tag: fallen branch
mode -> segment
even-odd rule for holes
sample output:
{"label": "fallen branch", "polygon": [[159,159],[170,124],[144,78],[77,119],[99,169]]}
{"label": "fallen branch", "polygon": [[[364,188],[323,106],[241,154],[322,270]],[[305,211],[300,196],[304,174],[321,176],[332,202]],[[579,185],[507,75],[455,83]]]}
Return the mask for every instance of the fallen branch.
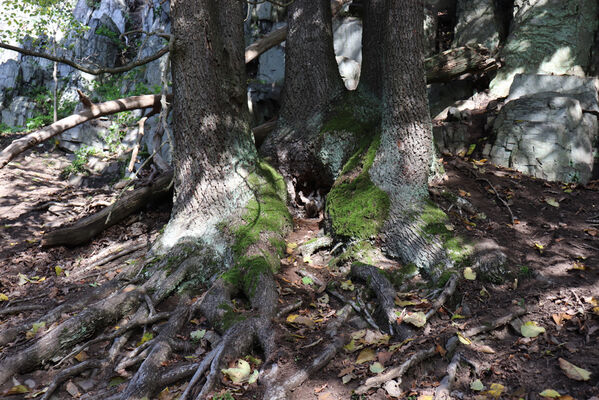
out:
{"label": "fallen branch", "polygon": [[60,385],[68,379],[72,377],[80,374],[84,371],[94,368],[98,368],[102,366],[102,362],[94,359],[95,360],[86,360],[80,363],[61,371],[49,386],[44,394],[41,398],[41,400],[49,400]]}
{"label": "fallen branch", "polygon": [[[172,178],[172,171],[159,176],[152,185],[139,188],[131,192],[127,192],[122,198],[109,207],[103,209],[97,213],[93,214],[78,221],[73,225],[50,232],[43,235],[41,244],[45,247],[51,246],[62,245],[75,246],[87,242],[100,232],[109,227],[114,225],[131,214],[141,209],[150,201],[165,195],[169,192]],[[110,221],[107,222],[107,216],[111,214]]]}
{"label": "fallen branch", "polygon": [[514,319],[523,315],[527,313],[526,309],[521,308],[512,313],[506,315],[484,324],[469,329],[462,334],[467,337],[471,337],[477,335],[481,333],[490,331],[495,329],[508,323]]}
{"label": "fallen branch", "polygon": [[257,58],[257,57],[271,48],[277,45],[285,40],[287,36],[287,26],[286,24],[280,28],[276,30],[272,31],[255,42],[246,47],[245,52],[245,62],[246,64],[252,61]]}
{"label": "fallen branch", "polygon": [[473,46],[467,46],[451,49],[441,53],[425,59],[425,67],[427,83],[446,82],[466,73],[475,72],[488,72],[499,68],[499,63],[493,58],[489,58],[489,52],[485,47],[478,45]]}
{"label": "fallen branch", "polygon": [[0,315],[12,314],[19,313],[25,311],[32,311],[36,310],[41,309],[44,307],[40,305],[19,305],[21,306],[16,306],[5,308],[0,310]]}
{"label": "fallen branch", "polygon": [[426,316],[426,320],[429,321],[432,316],[438,311],[440,307],[444,305],[448,298],[452,296],[457,286],[458,278],[458,274],[453,274],[447,283],[442,293],[433,304],[431,309],[427,312]]}
{"label": "fallen branch", "polygon": [[143,95],[125,98],[92,105],[75,114],[71,115],[37,131],[31,133],[21,138],[14,140],[10,145],[0,152],[0,170],[4,166],[20,153],[69,129],[96,118],[104,116],[137,109],[160,107],[160,95]]}

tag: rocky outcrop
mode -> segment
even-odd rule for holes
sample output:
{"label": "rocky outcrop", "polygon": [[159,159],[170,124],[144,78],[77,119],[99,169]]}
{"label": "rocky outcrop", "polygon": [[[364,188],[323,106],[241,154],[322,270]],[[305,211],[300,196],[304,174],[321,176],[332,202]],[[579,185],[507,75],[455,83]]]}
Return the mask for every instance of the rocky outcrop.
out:
{"label": "rocky outcrop", "polygon": [[576,182],[586,183],[592,176],[594,160],[594,150],[597,144],[598,132],[597,116],[599,112],[597,94],[599,83],[596,79],[561,76],[518,75],[514,80],[508,100],[497,116],[493,128],[496,138],[489,155],[493,163],[514,169],[533,176],[553,181]]}
{"label": "rocky outcrop", "polygon": [[598,21],[598,4],[596,0],[516,0],[514,17],[511,30],[506,43],[499,55],[506,63],[498,72],[496,77],[489,85],[494,96],[506,97],[514,76],[518,73],[530,73],[562,75],[566,74],[584,76],[584,72],[588,69]]}

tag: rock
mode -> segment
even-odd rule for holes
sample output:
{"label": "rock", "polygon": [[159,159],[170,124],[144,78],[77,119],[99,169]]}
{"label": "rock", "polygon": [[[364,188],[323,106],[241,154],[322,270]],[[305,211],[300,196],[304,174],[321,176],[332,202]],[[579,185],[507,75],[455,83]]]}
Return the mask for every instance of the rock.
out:
{"label": "rock", "polygon": [[475,44],[481,44],[493,53],[497,50],[499,44],[501,27],[498,23],[496,16],[495,4],[494,0],[459,0],[457,4],[457,23],[455,29],[454,40],[451,46],[456,47]]}
{"label": "rock", "polygon": [[441,126],[435,126],[433,129],[434,140],[437,147],[442,154],[465,155],[468,150],[469,138],[468,125],[461,123],[457,123],[455,124],[445,124]]}
{"label": "rock", "polygon": [[255,7],[255,11],[256,15],[259,20],[271,20],[272,11],[273,7],[271,3],[267,2],[263,2],[265,3],[256,4]]}
{"label": "rock", "polygon": [[357,61],[341,56],[337,56],[336,60],[338,64],[340,74],[343,80],[345,85],[348,90],[354,90],[357,88],[359,81],[361,69],[361,65]]}
{"label": "rock", "polygon": [[260,82],[271,84],[283,84],[285,73],[285,50],[280,46],[275,46],[259,56],[259,64],[257,78]]}
{"label": "rock", "polygon": [[549,75],[527,74],[517,74],[514,78],[509,95],[505,102],[508,102],[523,97],[542,92],[554,92],[573,97],[580,101],[583,111],[599,113],[599,100],[598,96],[599,84],[599,79],[595,78],[582,78],[575,76],[561,76]]}
{"label": "rock", "polygon": [[335,55],[337,57],[344,57],[355,61],[359,64],[361,64],[362,58],[362,23],[361,19],[353,17],[347,17],[340,20],[335,20],[333,24],[333,40]]}
{"label": "rock", "polygon": [[13,52],[3,51],[0,54],[0,91],[2,92],[6,89],[15,88],[17,85],[17,80],[19,75],[20,69],[19,61],[20,57]]}
{"label": "rock", "polygon": [[491,161],[497,165],[508,167],[536,177],[552,181],[576,182],[585,183],[591,178],[593,165],[593,147],[598,135],[598,127],[597,116],[584,112],[581,103],[577,98],[555,92],[542,92],[514,99],[505,104],[498,114],[493,127],[496,139],[490,153]]}
{"label": "rock", "polygon": [[12,127],[24,127],[28,118],[33,118],[35,111],[36,103],[23,96],[18,96],[13,99],[8,108],[2,110],[2,115],[1,122]]}
{"label": "rock", "polygon": [[472,260],[473,260],[472,269],[476,271],[478,277],[484,282],[488,282],[496,284],[500,284],[510,277],[511,273],[507,267],[507,257],[504,251],[506,251],[492,240],[488,239],[479,242],[475,245]]}
{"label": "rock", "polygon": [[59,135],[59,147],[66,150],[73,152],[84,146],[93,148],[99,151],[103,151],[107,146],[104,139],[103,139],[111,125],[111,122],[105,118],[100,118],[77,126],[66,131]]}
{"label": "rock", "polygon": [[490,85],[492,94],[498,97],[506,97],[514,76],[518,73],[533,73],[561,75],[579,73],[589,67],[591,50],[593,46],[597,22],[598,5],[596,0],[516,0],[515,5],[515,14],[511,30],[504,47],[499,53],[506,64],[500,69]]}

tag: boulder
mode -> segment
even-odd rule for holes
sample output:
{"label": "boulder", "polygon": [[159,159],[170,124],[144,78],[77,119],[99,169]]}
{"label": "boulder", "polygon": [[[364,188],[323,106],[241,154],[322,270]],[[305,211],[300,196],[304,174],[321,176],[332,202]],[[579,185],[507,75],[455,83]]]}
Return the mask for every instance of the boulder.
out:
{"label": "boulder", "polygon": [[515,5],[515,13],[510,34],[500,54],[505,64],[499,71],[490,85],[492,94],[498,97],[507,97],[514,76],[518,73],[532,73],[562,75],[581,75],[588,69],[597,25],[598,4],[596,0],[516,0]]}
{"label": "boulder", "polygon": [[36,103],[23,96],[18,96],[13,98],[10,104],[7,108],[3,109],[1,114],[2,116],[1,121],[2,123],[12,127],[24,127],[27,120],[28,119],[33,117],[35,112]]}
{"label": "boulder", "polygon": [[580,101],[583,111],[599,113],[599,103],[598,99],[599,79],[595,78],[583,78],[575,76],[562,76],[550,75],[528,74],[517,74],[514,78],[509,95],[505,102],[508,102],[523,97],[544,92],[555,92],[575,98]]}
{"label": "boulder", "polygon": [[581,101],[575,96],[557,92],[543,92],[515,98],[504,105],[494,122],[493,131],[497,137],[490,151],[491,161],[497,165],[512,168],[532,176],[552,181],[575,182],[586,183],[592,177],[593,161],[593,146],[596,142],[598,134],[598,123],[596,115],[584,111]]}
{"label": "boulder", "polygon": [[62,149],[74,152],[83,147],[90,147],[100,151],[109,148],[105,142],[104,137],[108,131],[112,123],[106,118],[99,118],[77,126],[66,131],[59,135],[59,145]]}
{"label": "boulder", "polygon": [[455,27],[454,40],[452,44],[453,47],[459,47],[467,45],[479,44],[489,49],[492,54],[497,50],[500,39],[501,26],[497,17],[494,0],[459,0],[457,4],[457,23]]}

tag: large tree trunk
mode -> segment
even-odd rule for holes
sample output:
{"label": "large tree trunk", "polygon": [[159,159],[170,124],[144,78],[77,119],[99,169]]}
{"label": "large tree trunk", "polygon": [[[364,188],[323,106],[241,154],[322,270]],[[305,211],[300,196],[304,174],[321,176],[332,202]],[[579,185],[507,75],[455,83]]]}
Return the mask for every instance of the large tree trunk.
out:
{"label": "large tree trunk", "polygon": [[261,149],[262,153],[271,157],[276,165],[287,178],[293,178],[297,181],[331,181],[332,177],[320,166],[314,154],[316,138],[321,128],[326,111],[333,99],[345,90],[334,55],[332,30],[331,5],[329,0],[297,0],[288,7],[288,32],[286,44],[285,88],[283,93],[282,106],[277,128],[266,140]]}
{"label": "large tree trunk", "polygon": [[385,39],[385,33],[386,27],[385,20],[387,13],[388,0],[367,0],[364,5],[362,48],[362,62],[359,86],[358,90],[363,91],[372,95],[379,99],[382,97],[383,73],[385,62],[385,47],[381,45]]}
{"label": "large tree trunk", "polygon": [[242,37],[243,8],[238,1],[228,0],[223,4],[208,0],[198,1],[177,0],[172,2],[173,32],[176,38],[174,50],[171,56],[173,81],[173,118],[175,182],[174,204],[171,218],[155,250],[160,252],[168,249],[184,238],[200,239],[223,252],[228,244],[216,225],[232,217],[245,206],[251,195],[251,191],[244,180],[257,160],[249,127],[244,75],[244,51]]}
{"label": "large tree trunk", "polygon": [[[330,217],[332,229],[336,235],[369,241],[378,238],[386,254],[407,264],[412,263],[428,272],[433,279],[438,278],[440,270],[432,267],[446,264],[447,257],[442,244],[434,235],[428,234],[433,230],[427,223],[441,214],[428,200],[428,174],[432,158],[432,128],[426,92],[426,73],[423,60],[423,6],[420,0],[400,1],[373,1],[369,3],[365,25],[366,38],[378,37],[381,42],[382,51],[376,53],[379,59],[371,61],[367,67],[362,98],[381,96],[381,121],[373,130],[376,136],[346,163],[340,176],[327,196],[327,213]],[[369,29],[374,31],[367,35]]]}
{"label": "large tree trunk", "polygon": [[421,215],[427,204],[428,196],[428,173],[432,155],[432,126],[428,106],[423,52],[424,46],[423,17],[423,6],[421,0],[408,0],[399,2],[390,2],[388,10],[386,26],[396,28],[387,30],[385,45],[385,72],[383,76],[383,107],[381,127],[381,141],[370,174],[373,183],[389,195],[390,203],[388,217],[382,227],[380,235],[389,254],[407,263],[412,263],[431,272],[431,268],[447,259],[445,252],[439,242],[425,233]]}

